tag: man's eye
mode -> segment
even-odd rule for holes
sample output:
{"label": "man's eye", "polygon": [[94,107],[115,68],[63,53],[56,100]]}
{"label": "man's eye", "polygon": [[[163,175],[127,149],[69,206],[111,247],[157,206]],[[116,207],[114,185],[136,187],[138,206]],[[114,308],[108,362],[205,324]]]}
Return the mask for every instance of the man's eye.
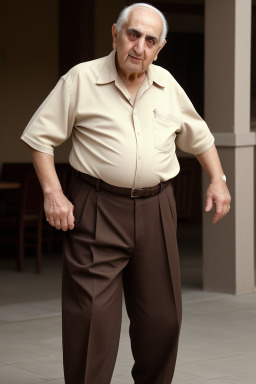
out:
{"label": "man's eye", "polygon": [[154,45],[155,41],[150,39],[151,40],[147,40],[147,45],[148,47],[152,47]]}
{"label": "man's eye", "polygon": [[129,36],[130,40],[134,41],[135,40],[137,39],[137,35],[134,33],[129,33]]}

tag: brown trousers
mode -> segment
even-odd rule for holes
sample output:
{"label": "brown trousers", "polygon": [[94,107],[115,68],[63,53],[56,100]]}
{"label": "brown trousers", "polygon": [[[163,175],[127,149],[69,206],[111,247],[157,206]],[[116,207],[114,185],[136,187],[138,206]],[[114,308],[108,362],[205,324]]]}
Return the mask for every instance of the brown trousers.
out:
{"label": "brown trousers", "polygon": [[162,184],[160,194],[151,197],[135,199],[106,191],[85,182],[74,173],[68,195],[74,205],[75,229],[65,233],[62,295],[63,327],[63,351],[65,384],[110,384],[118,349],[121,324],[123,290],[130,323],[131,347],[135,363],[131,371],[135,384],[171,384],[176,361],[182,313],[179,259],[176,238],[176,209],[171,184]]}

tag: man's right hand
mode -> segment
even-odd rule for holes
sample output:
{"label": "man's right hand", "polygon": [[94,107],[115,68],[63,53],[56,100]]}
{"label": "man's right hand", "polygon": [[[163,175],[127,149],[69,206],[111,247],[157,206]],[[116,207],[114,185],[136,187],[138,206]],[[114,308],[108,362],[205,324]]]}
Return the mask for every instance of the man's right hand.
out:
{"label": "man's right hand", "polygon": [[74,222],[75,220],[73,215],[74,207],[72,203],[65,196],[62,191],[51,193],[46,193],[44,200],[44,207],[46,218],[50,225],[54,227],[59,230],[67,231],[68,229],[72,230],[74,227]]}
{"label": "man's right hand", "polygon": [[74,208],[73,204],[69,201],[63,193],[61,185],[57,175],[54,163],[54,159],[52,155],[38,151],[29,146],[30,151],[35,169],[44,194],[44,207],[46,218],[50,225],[54,227],[59,230],[67,231],[68,229],[72,230],[74,227],[74,222],[75,220],[73,214]]}

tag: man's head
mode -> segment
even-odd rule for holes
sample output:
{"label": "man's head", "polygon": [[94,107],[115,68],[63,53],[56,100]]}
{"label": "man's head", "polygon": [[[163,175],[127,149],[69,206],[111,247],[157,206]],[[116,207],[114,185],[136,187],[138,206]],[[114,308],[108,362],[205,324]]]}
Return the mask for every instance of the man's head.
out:
{"label": "man's head", "polygon": [[122,72],[124,75],[144,73],[150,64],[157,59],[158,52],[162,49],[166,42],[165,38],[167,33],[168,27],[166,20],[160,11],[150,5],[143,3],[136,3],[122,10],[119,16],[116,24],[114,24],[112,28],[113,42],[113,47],[117,52],[117,62],[118,70]]}

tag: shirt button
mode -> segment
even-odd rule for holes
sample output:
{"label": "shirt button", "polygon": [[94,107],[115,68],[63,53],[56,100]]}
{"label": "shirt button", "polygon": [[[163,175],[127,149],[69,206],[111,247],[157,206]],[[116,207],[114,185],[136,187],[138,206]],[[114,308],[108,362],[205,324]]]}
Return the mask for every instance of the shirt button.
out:
{"label": "shirt button", "polygon": [[140,134],[140,132],[137,132],[138,137]]}
{"label": "shirt button", "polygon": [[139,156],[138,158],[140,161],[141,157],[141,156]]}

